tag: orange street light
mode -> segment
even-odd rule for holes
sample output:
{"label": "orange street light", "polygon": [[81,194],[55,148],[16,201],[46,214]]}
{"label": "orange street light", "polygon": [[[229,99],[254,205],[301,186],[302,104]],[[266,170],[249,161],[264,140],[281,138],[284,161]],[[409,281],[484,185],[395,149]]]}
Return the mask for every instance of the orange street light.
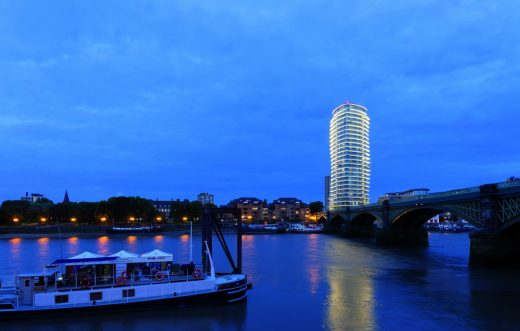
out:
{"label": "orange street light", "polygon": [[78,220],[74,217],[72,217],[71,216],[70,221],[74,223],[75,222]]}
{"label": "orange street light", "polygon": [[129,217],[129,221],[133,222],[134,220],[135,222],[135,217]]}
{"label": "orange street light", "polygon": [[182,219],[184,222],[188,221],[188,217],[187,216],[183,216],[185,217],[182,217]]}
{"label": "orange street light", "polygon": [[18,223],[19,222],[19,218],[15,217],[12,219],[14,223]]}
{"label": "orange street light", "polygon": [[103,217],[100,218],[101,223],[102,222],[106,222],[107,218],[103,216]]}
{"label": "orange street light", "polygon": [[48,220],[44,217],[41,217],[40,220],[43,224],[44,223]]}
{"label": "orange street light", "polygon": [[162,221],[162,217],[158,216],[158,218],[157,216],[155,220],[158,222],[161,222]]}

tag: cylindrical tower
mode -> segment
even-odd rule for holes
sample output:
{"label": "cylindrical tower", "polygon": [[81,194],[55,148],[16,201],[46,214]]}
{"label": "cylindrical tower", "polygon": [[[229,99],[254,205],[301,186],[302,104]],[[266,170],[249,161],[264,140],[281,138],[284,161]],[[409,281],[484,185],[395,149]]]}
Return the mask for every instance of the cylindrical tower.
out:
{"label": "cylindrical tower", "polygon": [[343,209],[350,206],[357,206],[369,203],[370,166],[369,126],[370,120],[367,111],[365,107],[347,102],[334,109],[332,118],[330,122],[329,137],[329,141],[331,164],[330,190],[329,197],[329,210],[336,210]]}

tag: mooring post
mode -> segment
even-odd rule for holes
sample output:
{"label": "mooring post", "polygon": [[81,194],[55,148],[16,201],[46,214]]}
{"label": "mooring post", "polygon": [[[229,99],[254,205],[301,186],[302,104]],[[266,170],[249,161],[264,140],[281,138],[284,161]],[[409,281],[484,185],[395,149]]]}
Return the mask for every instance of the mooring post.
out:
{"label": "mooring post", "polygon": [[242,219],[241,212],[239,211],[235,213],[235,217],[237,218],[237,273],[241,274],[242,272]]}
{"label": "mooring post", "polygon": [[207,259],[206,248],[205,243],[206,241],[209,249],[209,253],[212,254],[212,231],[213,213],[209,208],[205,208],[204,210],[202,222],[202,240],[201,244],[202,252],[202,261],[204,270],[206,271],[210,269],[209,263],[209,259]]}

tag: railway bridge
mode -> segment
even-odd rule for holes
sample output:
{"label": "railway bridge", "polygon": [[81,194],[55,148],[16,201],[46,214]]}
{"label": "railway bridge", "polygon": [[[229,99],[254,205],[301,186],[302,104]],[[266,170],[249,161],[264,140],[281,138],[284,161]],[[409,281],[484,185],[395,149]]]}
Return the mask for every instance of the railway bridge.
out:
{"label": "railway bridge", "polygon": [[510,181],[493,184],[487,184],[475,187],[404,198],[391,199],[378,203],[332,211],[328,213],[327,228],[331,231],[340,233],[347,237],[364,237],[375,236],[377,245],[397,245],[428,246],[428,234],[422,225],[434,216],[444,212],[449,212],[477,227],[470,235],[470,265],[479,266],[520,265],[520,181]]}

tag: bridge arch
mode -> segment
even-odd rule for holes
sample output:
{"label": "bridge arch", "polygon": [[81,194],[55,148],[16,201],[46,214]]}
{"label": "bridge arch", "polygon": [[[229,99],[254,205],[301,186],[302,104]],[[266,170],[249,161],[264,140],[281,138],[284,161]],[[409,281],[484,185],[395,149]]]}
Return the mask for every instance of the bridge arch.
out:
{"label": "bridge arch", "polygon": [[339,232],[339,229],[340,231],[342,225],[345,224],[345,220],[342,216],[338,215],[334,215],[327,223],[327,227],[330,231]]}
{"label": "bridge arch", "polygon": [[504,223],[498,228],[498,232],[502,234],[520,234],[520,215],[517,216]]}
{"label": "bridge arch", "polygon": [[377,216],[372,213],[368,212],[364,212],[355,216],[351,219],[350,224],[351,226],[362,227],[372,227],[374,223],[378,223],[381,227],[383,224],[382,220]]}
{"label": "bridge arch", "polygon": [[419,206],[414,208],[407,209],[403,211],[393,218],[390,223],[390,228],[401,228],[416,229],[420,227],[430,219],[435,216],[442,213],[447,212],[460,218],[465,220],[476,227],[480,227],[482,225],[480,223],[467,215],[465,215],[454,209],[448,206],[444,206],[426,207]]}

